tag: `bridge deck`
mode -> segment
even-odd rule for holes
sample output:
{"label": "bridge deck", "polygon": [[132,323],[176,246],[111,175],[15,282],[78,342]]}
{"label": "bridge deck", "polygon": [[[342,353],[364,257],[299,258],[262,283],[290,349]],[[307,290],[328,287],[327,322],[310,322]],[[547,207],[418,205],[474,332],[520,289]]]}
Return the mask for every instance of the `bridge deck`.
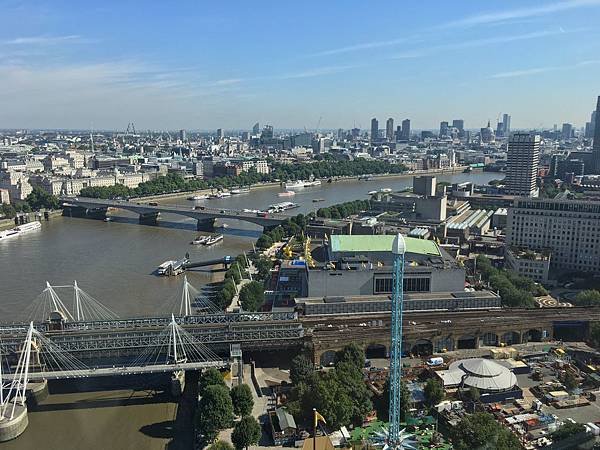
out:
{"label": "bridge deck", "polygon": [[[172,364],[162,364],[142,366],[130,366],[94,368],[68,371],[64,371],[30,372],[28,377],[29,381],[60,379],[69,379],[110,376],[121,375],[121,376],[151,373],[163,373],[174,372],[182,370],[198,370],[212,367],[221,368],[227,367],[230,364],[224,360],[219,361],[187,362]],[[5,373],[2,378],[6,381],[12,381],[14,375]]]}

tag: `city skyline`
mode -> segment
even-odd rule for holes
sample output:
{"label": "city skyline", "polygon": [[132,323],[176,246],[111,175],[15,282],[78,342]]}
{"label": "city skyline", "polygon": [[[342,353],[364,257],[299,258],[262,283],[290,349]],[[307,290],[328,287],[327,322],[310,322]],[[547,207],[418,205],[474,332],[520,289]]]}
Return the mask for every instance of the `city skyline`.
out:
{"label": "city skyline", "polygon": [[[459,1],[446,8],[436,5],[363,4],[359,2],[322,5],[314,3],[300,10],[273,2],[239,6],[182,4],[176,9],[166,5],[131,4],[91,9],[73,2],[28,4],[10,1],[3,3],[4,26],[0,33],[0,103],[7,106],[0,113],[0,128],[123,129],[131,121],[140,129],[250,129],[253,123],[271,123],[277,128],[314,129],[322,116],[320,129],[353,128],[367,130],[373,116],[383,123],[390,117],[397,123],[409,117],[413,129],[436,129],[443,120],[464,119],[466,128],[476,129],[508,112],[512,117],[512,129],[547,128],[567,122],[583,128],[593,109],[600,86],[595,76],[600,65],[597,21],[600,17],[600,0],[574,0],[543,3],[509,1],[475,10],[472,2]],[[362,19],[376,14],[376,22]]]}

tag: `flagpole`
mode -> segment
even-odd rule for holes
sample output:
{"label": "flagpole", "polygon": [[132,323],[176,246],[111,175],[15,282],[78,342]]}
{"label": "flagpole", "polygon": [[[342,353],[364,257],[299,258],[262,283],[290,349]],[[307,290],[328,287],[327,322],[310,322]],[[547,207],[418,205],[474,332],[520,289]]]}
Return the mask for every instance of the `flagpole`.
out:
{"label": "flagpole", "polygon": [[316,408],[313,408],[313,450],[316,450],[316,427],[317,423]]}

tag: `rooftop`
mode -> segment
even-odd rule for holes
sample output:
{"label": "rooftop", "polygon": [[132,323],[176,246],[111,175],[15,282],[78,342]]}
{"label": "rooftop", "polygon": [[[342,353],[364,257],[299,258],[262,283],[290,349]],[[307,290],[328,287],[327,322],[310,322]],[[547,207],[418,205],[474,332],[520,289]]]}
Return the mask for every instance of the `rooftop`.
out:
{"label": "rooftop", "polygon": [[[332,252],[391,252],[393,242],[396,235],[332,235],[330,238],[330,247]],[[434,241],[408,237],[405,237],[406,249],[406,253],[413,253],[428,256],[442,256],[438,246]]]}

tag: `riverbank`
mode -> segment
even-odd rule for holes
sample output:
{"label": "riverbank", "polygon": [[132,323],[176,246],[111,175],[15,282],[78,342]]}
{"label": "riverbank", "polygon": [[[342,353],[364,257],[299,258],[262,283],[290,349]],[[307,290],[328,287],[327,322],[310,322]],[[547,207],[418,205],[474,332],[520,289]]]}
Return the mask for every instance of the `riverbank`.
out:
{"label": "riverbank", "polygon": [[[395,174],[380,174],[368,175],[374,179],[395,179],[410,178],[415,176],[430,175],[449,175],[461,173],[470,166],[459,166],[449,169],[440,169],[412,171]],[[179,192],[140,197],[132,197],[131,200],[138,200],[145,201],[177,199],[196,195],[207,195],[213,193],[215,189],[206,189],[204,190]],[[264,183],[260,183],[249,186],[251,190],[256,190],[273,187],[280,186],[282,182],[268,182]],[[356,181],[358,176],[348,176],[346,177],[340,177],[332,178],[333,183]],[[479,172],[482,170],[476,169],[475,172]]]}
{"label": "riverbank", "polygon": [[[14,228],[16,226],[15,224],[14,217],[10,219],[4,219],[0,220],[0,232],[5,230]],[[53,210],[49,212],[49,218],[63,215],[62,214],[62,210]],[[32,212],[24,214],[29,217],[30,222],[37,219],[35,213]],[[43,211],[41,221],[44,222],[43,215]]]}

